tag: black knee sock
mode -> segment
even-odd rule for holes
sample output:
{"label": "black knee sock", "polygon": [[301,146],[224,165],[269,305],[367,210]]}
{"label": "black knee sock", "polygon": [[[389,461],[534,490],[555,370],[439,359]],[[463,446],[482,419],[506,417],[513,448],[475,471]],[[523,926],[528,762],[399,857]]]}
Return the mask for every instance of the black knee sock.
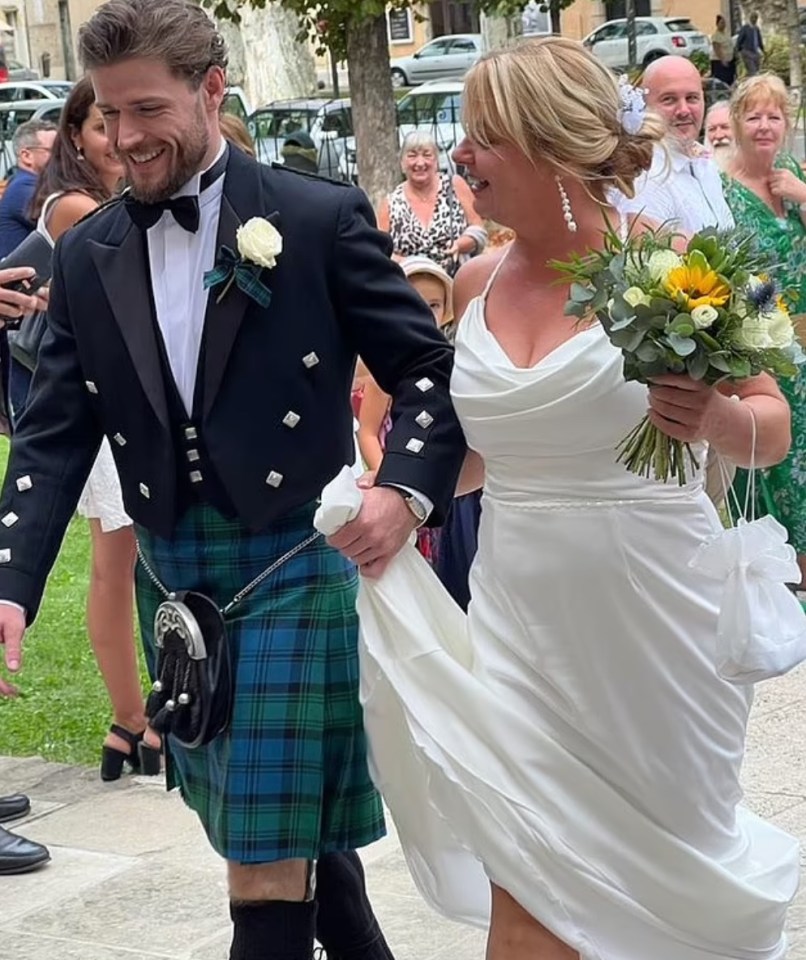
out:
{"label": "black knee sock", "polygon": [[312,960],[315,926],[316,902],[265,901],[261,902],[231,902],[230,913],[234,927],[233,938],[229,960]]}
{"label": "black knee sock", "polygon": [[348,851],[323,855],[317,863],[316,884],[316,901],[318,905],[316,936],[325,949],[329,960],[394,960],[378,924],[367,895],[363,867],[356,851]]}

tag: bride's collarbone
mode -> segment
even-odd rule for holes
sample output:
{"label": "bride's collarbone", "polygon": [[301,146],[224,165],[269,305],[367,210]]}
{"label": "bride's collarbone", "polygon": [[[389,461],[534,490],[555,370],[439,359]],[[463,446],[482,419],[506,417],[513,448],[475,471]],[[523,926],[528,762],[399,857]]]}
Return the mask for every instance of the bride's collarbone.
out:
{"label": "bride's collarbone", "polygon": [[580,323],[578,318],[564,315],[564,308],[567,298],[562,292],[544,290],[526,295],[521,292],[514,297],[501,296],[488,300],[486,314],[486,326],[515,366],[527,368],[534,367],[565,342],[589,326],[589,323]]}

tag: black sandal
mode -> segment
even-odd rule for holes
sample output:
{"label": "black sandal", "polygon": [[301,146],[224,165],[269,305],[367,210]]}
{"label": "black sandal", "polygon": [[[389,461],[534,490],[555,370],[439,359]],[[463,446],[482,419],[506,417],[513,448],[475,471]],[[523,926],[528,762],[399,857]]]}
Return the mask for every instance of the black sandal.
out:
{"label": "black sandal", "polygon": [[132,772],[150,776],[160,774],[160,750],[150,746],[143,741],[144,731],[136,734],[117,724],[113,723],[108,731],[123,740],[131,747],[128,752],[107,745],[103,745],[100,772],[101,779],[106,782],[118,780],[122,774],[124,763],[128,764]]}

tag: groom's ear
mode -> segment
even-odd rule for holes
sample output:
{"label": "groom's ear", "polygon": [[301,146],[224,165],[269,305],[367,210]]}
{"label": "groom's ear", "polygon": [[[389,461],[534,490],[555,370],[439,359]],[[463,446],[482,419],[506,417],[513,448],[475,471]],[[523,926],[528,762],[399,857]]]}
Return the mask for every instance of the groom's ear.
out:
{"label": "groom's ear", "polygon": [[225,96],[226,88],[226,76],[224,70],[218,66],[212,66],[207,71],[202,82],[202,88],[208,112],[217,114]]}

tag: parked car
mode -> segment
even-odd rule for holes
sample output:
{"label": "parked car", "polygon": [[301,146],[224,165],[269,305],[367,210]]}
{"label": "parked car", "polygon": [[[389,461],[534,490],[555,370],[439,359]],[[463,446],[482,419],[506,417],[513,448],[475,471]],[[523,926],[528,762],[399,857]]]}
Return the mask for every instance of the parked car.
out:
{"label": "parked car", "polygon": [[[341,98],[332,100],[310,99],[275,101],[255,110],[250,117],[247,126],[255,142],[257,157],[263,163],[282,162],[282,148],[287,136],[298,131],[303,131],[309,134],[318,152],[319,175],[336,179],[355,180],[354,162],[355,148],[350,99]],[[353,157],[353,166],[349,163],[348,156]]]}
{"label": "parked car", "polygon": [[[645,67],[651,62],[665,55],[674,54],[690,57],[694,52],[701,52],[710,57],[711,46],[709,37],[697,30],[687,17],[635,17],[637,63]],[[627,19],[619,19],[606,22],[592,32],[583,40],[583,44],[608,66],[615,69],[628,67]]]}
{"label": "parked car", "polygon": [[221,107],[222,111],[233,115],[239,118],[242,122],[247,123],[249,117],[252,113],[252,109],[250,104],[242,87],[238,86],[229,86],[226,90],[224,98]]}
{"label": "parked car", "polygon": [[393,85],[397,88],[419,84],[428,80],[447,79],[460,79],[480,59],[482,52],[482,34],[457,34],[436,38],[423,46],[410,56],[391,59],[390,66]]}
{"label": "parked car", "polygon": [[18,101],[30,101],[48,99],[62,99],[67,97],[73,85],[72,81],[60,80],[27,80],[0,83],[0,104]]}
{"label": "parked car", "polygon": [[401,98],[397,106],[397,120],[401,144],[407,134],[415,129],[428,131],[439,148],[439,166],[443,172],[454,168],[450,153],[465,135],[461,123],[461,100],[464,83],[460,81],[443,81],[427,83],[410,91]]}
{"label": "parked car", "polygon": [[58,124],[65,101],[65,99],[36,99],[38,100],[0,102],[0,179],[6,179],[14,169],[16,161],[12,145],[13,135],[19,125],[30,120],[45,120]]}
{"label": "parked car", "polygon": [[39,71],[33,68],[24,65],[18,61],[12,59],[6,61],[8,75],[7,80],[13,81],[36,80],[40,79]]}

